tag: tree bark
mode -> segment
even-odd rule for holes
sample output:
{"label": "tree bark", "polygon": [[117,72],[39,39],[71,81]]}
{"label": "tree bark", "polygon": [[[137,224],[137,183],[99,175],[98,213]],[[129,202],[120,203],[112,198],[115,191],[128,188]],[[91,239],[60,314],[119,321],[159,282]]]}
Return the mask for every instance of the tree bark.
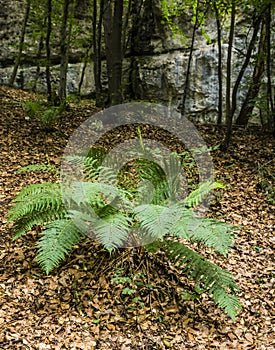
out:
{"label": "tree bark", "polygon": [[101,71],[101,62],[102,56],[101,58],[102,34],[102,28],[103,16],[105,4],[105,0],[100,0],[100,10],[98,16],[97,5],[97,0],[93,0],[93,38],[94,56],[93,54],[94,62],[94,77],[95,81],[96,99],[96,105],[101,107],[103,103],[102,96]]}
{"label": "tree bark", "polygon": [[274,137],[275,135],[275,118],[274,101],[274,97],[272,91],[271,69],[271,30],[272,6],[269,2],[266,14],[266,25],[267,53],[266,57],[267,77],[267,91],[269,107],[269,128],[274,130],[273,131]]}
{"label": "tree bark", "polygon": [[223,114],[223,93],[222,72],[222,47],[221,28],[220,17],[217,6],[215,1],[213,2],[214,6],[215,13],[216,19],[217,34],[218,48],[218,113],[217,124],[221,126]]}
{"label": "tree bark", "polygon": [[232,118],[233,118],[237,105],[237,97],[238,89],[246,69],[250,63],[252,52],[255,47],[262,20],[262,12],[257,15],[255,20],[253,24],[253,32],[252,37],[249,44],[245,58],[245,59],[239,73],[235,83],[234,86],[232,94],[232,105],[231,110]]}
{"label": "tree bark", "polygon": [[68,48],[69,44],[67,38],[67,26],[69,14],[69,10],[70,0],[64,0],[63,9],[63,14],[61,30],[60,52],[60,77],[58,95],[61,102],[65,101],[66,97],[67,83],[68,57]]}
{"label": "tree bark", "polygon": [[242,125],[246,126],[253,111],[255,104],[255,99],[259,92],[261,84],[261,79],[265,70],[266,45],[266,37],[265,26],[263,22],[262,28],[258,51],[257,58],[254,68],[252,80],[245,99],[243,103],[238,117],[236,121],[236,125]]}
{"label": "tree bark", "polygon": [[48,101],[52,101],[53,97],[52,95],[51,78],[50,65],[51,67],[51,55],[50,40],[52,29],[52,0],[48,0],[47,3],[47,29],[45,47],[46,45],[46,79],[47,87]]}
{"label": "tree bark", "polygon": [[46,17],[43,22],[43,28],[41,28],[40,40],[39,41],[38,49],[35,61],[36,61],[36,72],[34,80],[32,87],[32,91],[36,92],[37,90],[37,84],[39,77],[41,67],[40,66],[41,61],[42,53],[44,47],[44,43],[45,37],[44,27],[46,27],[47,21]]}
{"label": "tree bark", "polygon": [[105,45],[106,62],[107,66],[108,87],[108,94],[107,99],[105,102],[106,105],[110,105],[111,99],[111,78],[113,73],[112,70],[112,61],[113,63],[112,48],[111,44],[112,38],[112,32],[113,12],[113,8],[111,3],[110,0],[106,0],[106,2],[103,14],[104,37]]}
{"label": "tree bark", "polygon": [[232,62],[232,52],[234,36],[235,26],[235,17],[236,13],[235,0],[232,0],[231,9],[231,20],[229,38],[228,42],[227,63],[227,68],[226,91],[226,125],[227,127],[225,139],[222,144],[220,148],[227,149],[228,147],[231,139],[232,129],[232,125],[233,117],[231,111],[231,74],[232,66],[231,68]]}
{"label": "tree bark", "polygon": [[190,48],[188,61],[186,75],[185,74],[185,79],[183,95],[181,105],[181,112],[183,116],[185,114],[185,110],[186,100],[189,88],[189,80],[190,76],[191,64],[193,56],[194,45],[195,39],[196,30],[197,30],[199,25],[198,21],[199,7],[199,0],[197,0],[196,9],[195,19],[195,23],[193,27],[192,37],[191,42]]}
{"label": "tree bark", "polygon": [[123,101],[122,94],[122,57],[123,59],[122,52],[122,24],[123,8],[124,0],[115,0],[113,20],[112,31],[111,51],[112,49],[112,73],[110,81],[110,89],[111,105],[119,104]]}
{"label": "tree bark", "polygon": [[24,19],[22,28],[20,38],[18,53],[16,57],[15,63],[12,74],[9,81],[9,85],[12,86],[13,86],[15,81],[18,69],[21,61],[24,44],[25,38],[26,29],[29,17],[30,10],[31,0],[27,0],[25,11]]}

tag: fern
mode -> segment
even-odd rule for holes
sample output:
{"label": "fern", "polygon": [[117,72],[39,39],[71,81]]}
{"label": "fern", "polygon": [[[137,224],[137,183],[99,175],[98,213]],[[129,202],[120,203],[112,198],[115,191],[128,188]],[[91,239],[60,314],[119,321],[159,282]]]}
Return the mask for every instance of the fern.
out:
{"label": "fern", "polygon": [[52,172],[56,174],[60,173],[59,172],[59,169],[52,165],[46,164],[30,164],[32,165],[28,165],[17,170],[18,173],[29,171],[30,172]]}
{"label": "fern", "polygon": [[157,205],[147,204],[149,205],[141,205],[135,208],[134,208],[133,212],[140,223],[140,227],[145,231],[145,237],[150,237],[151,241],[154,240],[160,239],[168,235],[170,231],[174,224],[175,220],[177,220],[179,215],[179,211],[169,207]]}
{"label": "fern", "polygon": [[[111,167],[113,159],[105,160],[106,150],[91,150],[87,157],[81,154],[67,159],[67,166],[81,170],[81,181],[63,185],[52,183],[35,184],[25,188],[16,196],[9,212],[8,222],[14,222],[14,239],[20,237],[36,225],[44,229],[38,243],[38,261],[47,274],[58,265],[85,234],[101,243],[110,253],[115,249],[125,246],[133,239],[138,244],[146,245],[146,249],[154,252],[161,249],[176,266],[212,297],[215,303],[234,319],[241,306],[235,294],[238,289],[230,273],[210,262],[205,258],[182,243],[182,238],[191,244],[195,242],[212,248],[216,252],[226,256],[233,243],[233,227],[216,220],[198,217],[193,209],[202,202],[212,190],[224,187],[219,183],[215,183],[211,179],[201,184],[183,200],[175,199],[180,185],[180,168],[178,160],[173,156],[162,162],[164,170],[153,161],[141,141],[141,148],[148,153],[148,160],[139,158],[125,167],[126,173],[130,181],[125,181],[125,174],[118,173]],[[24,170],[41,171],[48,169],[40,165],[27,166]],[[137,169],[134,179],[130,177],[132,168]],[[145,193],[146,197],[145,202],[139,197]]]}
{"label": "fern", "polygon": [[190,249],[180,242],[176,242],[169,240],[167,240],[158,245],[164,251],[171,261],[175,263],[188,277],[193,279],[201,288],[208,292],[209,295],[213,297],[215,303],[221,308],[234,320],[237,313],[241,309],[241,305],[235,294],[238,290],[238,289],[230,273],[215,265],[199,254]]}
{"label": "fern", "polygon": [[190,233],[190,240],[196,242],[202,243],[213,248],[217,252],[225,256],[227,255],[228,249],[232,247],[234,243],[233,234],[234,227],[230,226],[227,224],[216,220],[204,218],[203,219],[199,218],[195,218],[191,221],[188,229]]}
{"label": "fern", "polygon": [[83,236],[82,232],[79,230],[72,220],[64,219],[62,220],[56,220],[46,226],[46,230],[43,231],[42,236],[39,240],[38,247],[39,247],[37,259],[40,264],[47,274],[54,268],[59,265],[60,261],[64,259],[66,254],[72,249],[73,245],[77,244],[81,240]]}
{"label": "fern", "polygon": [[14,239],[15,239],[21,236],[31,229],[35,225],[43,226],[43,225],[52,221],[58,218],[62,218],[65,214],[65,208],[63,202],[59,185],[52,183],[45,183],[41,184],[34,184],[23,189],[13,200],[16,204],[10,209],[7,223],[15,222],[15,230]]}
{"label": "fern", "polygon": [[218,182],[214,182],[211,178],[210,179],[206,181],[201,183],[198,188],[194,190],[184,199],[183,203],[186,207],[191,208],[193,208],[199,205],[207,196],[212,190],[220,188],[224,188],[223,184]]}
{"label": "fern", "polygon": [[96,236],[98,241],[103,244],[104,247],[110,252],[117,248],[122,247],[124,243],[127,239],[128,235],[131,225],[131,219],[127,216],[120,213],[115,213],[117,214],[112,214],[97,222],[94,227]]}

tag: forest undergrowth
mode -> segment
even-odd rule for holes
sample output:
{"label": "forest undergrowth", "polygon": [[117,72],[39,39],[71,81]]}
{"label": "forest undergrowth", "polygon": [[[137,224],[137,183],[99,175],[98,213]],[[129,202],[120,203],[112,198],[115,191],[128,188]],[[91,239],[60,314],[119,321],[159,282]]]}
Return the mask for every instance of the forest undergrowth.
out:
{"label": "forest undergrowth", "polygon": [[[193,349],[271,349],[275,348],[274,315],[274,278],[274,211],[275,207],[274,190],[274,139],[272,135],[255,128],[234,128],[231,146],[226,153],[216,149],[212,154],[217,179],[227,186],[223,189],[217,190],[208,215],[240,227],[236,232],[234,248],[230,250],[228,258],[223,258],[206,250],[202,253],[209,259],[232,273],[240,289],[239,295],[243,308],[235,323],[220,311],[206,294],[197,299],[192,292],[190,282],[177,271],[161,254],[156,257],[144,253],[138,248],[119,250],[111,256],[97,244],[88,239],[78,246],[60,267],[46,277],[36,261],[37,230],[33,230],[25,237],[12,242],[12,225],[6,225],[7,213],[11,206],[11,200],[26,185],[56,180],[53,175],[46,173],[16,173],[18,169],[29,164],[44,163],[59,166],[64,149],[71,134],[83,121],[98,110],[91,102],[72,103],[52,128],[45,127],[39,119],[28,115],[22,104],[36,96],[23,91],[0,86],[0,205],[0,349]],[[209,147],[213,147],[222,141],[226,129],[213,125],[196,125]]]}

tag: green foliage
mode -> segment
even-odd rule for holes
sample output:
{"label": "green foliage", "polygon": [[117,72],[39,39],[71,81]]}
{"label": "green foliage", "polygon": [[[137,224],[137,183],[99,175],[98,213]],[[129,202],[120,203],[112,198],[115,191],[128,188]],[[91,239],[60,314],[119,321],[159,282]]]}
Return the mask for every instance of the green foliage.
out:
{"label": "green foliage", "polygon": [[17,170],[18,173],[25,172],[51,172],[57,174],[59,173],[59,169],[52,165],[46,164],[32,164],[21,168]]}
{"label": "green foliage", "polygon": [[240,308],[240,303],[234,293],[239,290],[238,289],[230,273],[210,262],[205,258],[187,247],[183,243],[168,240],[161,242],[160,247],[164,252],[165,251],[170,260],[176,264],[187,276],[191,278],[199,285],[200,289],[207,291],[210,296],[212,296],[216,304],[221,308],[234,320],[237,312]]}
{"label": "green foliage", "polygon": [[274,164],[274,159],[264,164],[258,164],[258,168],[256,174],[256,179],[258,187],[263,191],[267,198],[267,201],[273,205],[275,204],[275,183]]}
{"label": "green foliage", "polygon": [[24,108],[29,116],[33,118],[35,117],[39,119],[42,124],[46,127],[49,127],[53,125],[58,121],[65,109],[65,105],[56,106],[52,106],[43,101],[37,101],[29,100],[27,101],[22,103],[23,108]]}
{"label": "green foliage", "polygon": [[[140,157],[137,162],[139,170],[133,186],[132,182],[125,183],[122,176],[116,177],[112,169],[102,165],[104,151],[98,151],[92,150],[89,157],[77,156],[68,160],[73,164],[84,164],[85,175],[82,182],[76,182],[67,188],[63,188],[57,183],[46,183],[32,185],[23,189],[14,200],[14,204],[9,213],[9,222],[15,222],[15,231],[14,238],[20,237],[35,226],[44,228],[38,243],[38,261],[47,274],[58,265],[85,234],[96,239],[110,252],[131,242],[130,239],[134,239],[136,245],[144,245],[146,250],[153,252],[161,251],[165,253],[171,261],[176,264],[181,271],[196,282],[197,286],[212,296],[216,304],[221,307],[233,320],[241,305],[235,295],[237,288],[230,273],[210,262],[199,253],[184,245],[184,240],[191,244],[196,243],[206,245],[225,257],[233,242],[233,232],[234,228],[225,223],[197,216],[194,209],[212,190],[223,186],[209,180],[199,186],[184,199],[180,200],[175,200],[173,183],[159,169],[154,162],[143,161]],[[144,179],[155,184],[159,191],[158,195],[143,201],[137,198],[136,183],[143,183]],[[133,294],[131,283],[123,293],[128,295]],[[117,277],[115,282],[130,282]],[[126,176],[132,177],[129,171]],[[170,161],[165,165],[169,168]],[[141,143],[141,148],[145,149]]]}
{"label": "green foliage", "polygon": [[75,226],[74,222],[70,219],[64,218],[65,219],[55,220],[48,224],[43,232],[38,245],[39,247],[37,259],[40,264],[47,274],[52,270],[53,266],[57,266],[65,257],[75,244],[79,243],[83,235],[79,228]]}

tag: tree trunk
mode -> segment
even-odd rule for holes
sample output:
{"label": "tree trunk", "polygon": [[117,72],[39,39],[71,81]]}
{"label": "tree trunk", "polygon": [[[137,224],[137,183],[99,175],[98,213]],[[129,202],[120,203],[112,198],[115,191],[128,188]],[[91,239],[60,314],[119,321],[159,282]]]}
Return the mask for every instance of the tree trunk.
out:
{"label": "tree trunk", "polygon": [[108,86],[109,86],[108,93],[107,101],[105,101],[105,105],[109,105],[111,101],[111,87],[112,73],[113,75],[112,68],[113,57],[112,54],[112,48],[111,44],[112,38],[112,31],[113,13],[113,9],[110,0],[106,0],[106,5],[103,14],[104,37],[105,42],[105,46],[106,62],[107,66]]}
{"label": "tree trunk", "polygon": [[227,69],[226,90],[226,125],[227,127],[225,139],[222,144],[221,148],[226,149],[228,148],[231,139],[232,129],[232,123],[233,117],[231,111],[231,68],[232,52],[234,36],[235,26],[235,14],[236,16],[235,0],[232,0],[231,9],[231,20],[229,38],[228,44],[227,61]]}
{"label": "tree trunk", "polygon": [[132,21],[132,25],[129,37],[130,55],[130,63],[129,76],[128,91],[129,97],[133,99],[137,97],[137,82],[136,69],[137,71],[136,64],[136,40],[138,40],[138,31],[141,11],[143,6],[144,2],[143,0],[139,1],[136,1],[132,2],[131,13]]}
{"label": "tree trunk", "polygon": [[27,0],[25,11],[24,19],[22,28],[20,38],[18,53],[16,58],[15,63],[12,74],[9,81],[9,85],[12,86],[14,84],[19,66],[21,61],[23,49],[25,38],[26,29],[29,17],[30,10],[31,0]]}
{"label": "tree trunk", "polygon": [[218,46],[218,97],[218,113],[217,124],[221,126],[223,114],[223,93],[222,72],[222,47],[221,28],[220,17],[217,6],[215,1],[213,2],[214,6],[216,19],[217,34]]}
{"label": "tree trunk", "polygon": [[237,102],[237,97],[238,89],[246,69],[250,63],[252,52],[255,47],[262,20],[262,12],[257,15],[257,16],[253,24],[253,32],[252,37],[249,44],[245,58],[245,59],[239,73],[234,86],[232,94],[232,105],[231,109],[232,119],[236,110]]}
{"label": "tree trunk", "polygon": [[50,70],[51,62],[51,57],[50,40],[52,29],[52,0],[48,0],[47,5],[47,29],[45,47],[46,45],[46,79],[47,87],[48,101],[52,101],[53,100],[51,82],[51,74]]}
{"label": "tree trunk", "polygon": [[102,99],[102,95],[101,72],[101,48],[102,42],[101,44],[102,34],[102,26],[103,16],[105,4],[105,0],[101,0],[100,3],[100,10],[99,15],[98,17],[97,10],[97,0],[93,0],[93,38],[94,56],[93,54],[94,62],[94,74],[96,94],[96,105],[101,107],[103,103]]}
{"label": "tree trunk", "polygon": [[193,56],[194,45],[195,39],[196,30],[197,30],[199,25],[198,21],[199,7],[199,0],[197,0],[196,9],[195,19],[195,23],[193,27],[192,37],[191,42],[188,61],[186,74],[185,77],[184,89],[183,94],[181,106],[181,112],[183,116],[185,113],[185,108],[186,100],[189,88],[189,80],[190,76],[191,64]]}
{"label": "tree trunk", "polygon": [[266,39],[265,26],[263,23],[261,34],[258,51],[257,58],[254,68],[252,80],[245,99],[242,106],[238,117],[236,121],[236,125],[242,125],[246,126],[253,111],[255,103],[255,99],[258,94],[260,89],[262,76],[265,70],[266,50]]}
{"label": "tree trunk", "polygon": [[36,59],[36,72],[32,88],[32,91],[36,92],[37,90],[37,83],[39,78],[40,70],[41,67],[40,66],[43,48],[44,48],[44,44],[45,36],[44,27],[46,27],[47,21],[46,17],[43,22],[43,28],[41,28],[41,32],[38,49]]}
{"label": "tree trunk", "polygon": [[112,57],[112,73],[110,81],[110,89],[111,105],[119,104],[123,101],[122,94],[122,35],[122,24],[123,8],[124,0],[115,0],[114,11],[112,31],[112,39],[111,43]]}
{"label": "tree trunk", "polygon": [[70,0],[64,0],[63,9],[63,16],[61,30],[60,52],[60,77],[58,95],[61,102],[65,101],[66,97],[67,81],[68,59],[68,49],[69,43],[67,39],[67,26],[69,14],[69,8]]}
{"label": "tree trunk", "polygon": [[273,131],[274,137],[275,135],[275,118],[274,101],[274,97],[272,91],[271,69],[271,17],[272,19],[271,10],[271,2],[268,6],[266,14],[266,25],[267,53],[266,57],[267,75],[267,91],[269,107],[269,128],[274,130]]}

